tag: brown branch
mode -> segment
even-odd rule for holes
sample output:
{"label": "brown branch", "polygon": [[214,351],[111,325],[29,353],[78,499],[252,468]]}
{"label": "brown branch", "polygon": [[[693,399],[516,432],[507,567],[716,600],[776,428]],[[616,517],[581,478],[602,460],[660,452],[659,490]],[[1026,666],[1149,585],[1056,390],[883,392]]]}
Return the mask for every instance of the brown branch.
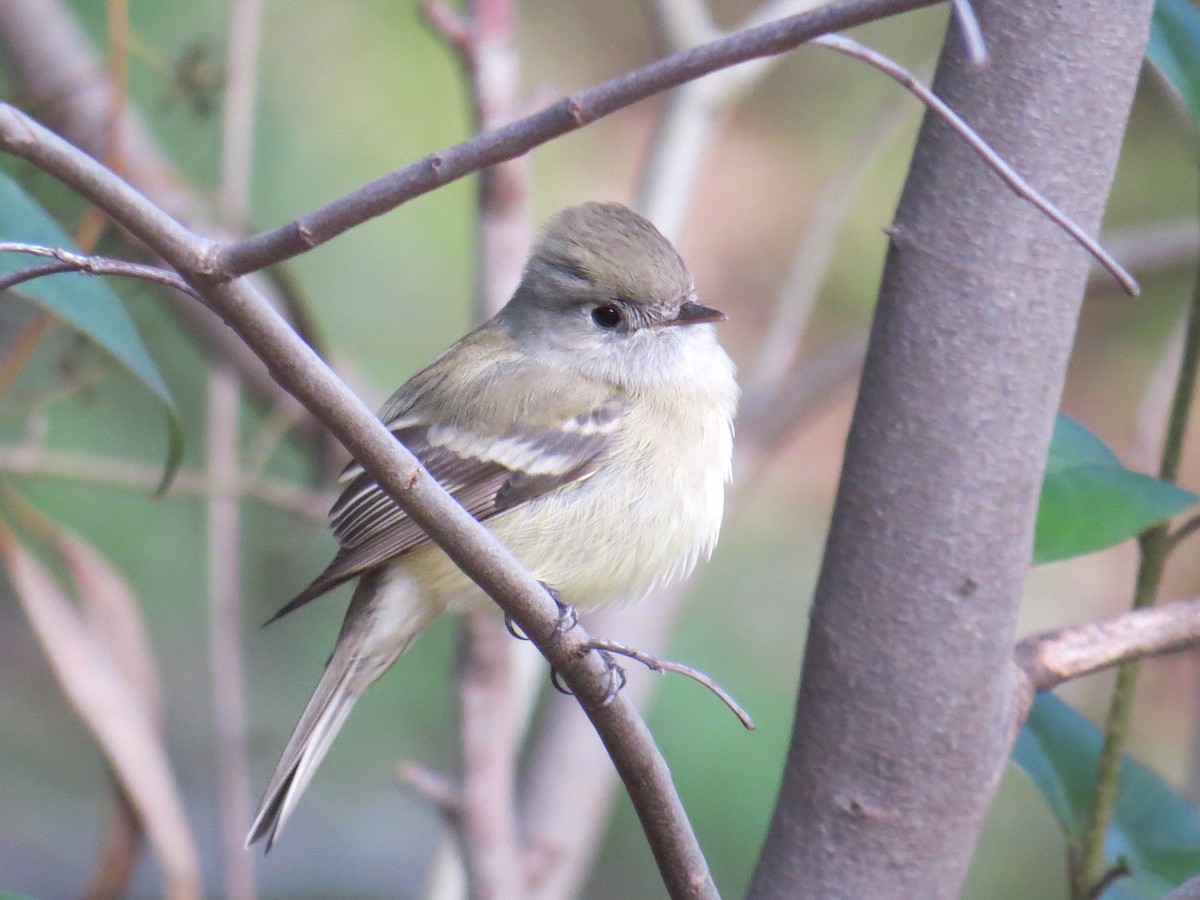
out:
{"label": "brown branch", "polygon": [[460,834],[470,896],[496,899],[525,897],[523,870],[518,835],[515,796],[515,775],[523,721],[519,699],[513,695],[514,644],[497,616],[480,614],[467,616],[459,630],[462,650],[459,690],[461,743],[463,755],[460,820]]}
{"label": "brown branch", "polygon": [[749,713],[733,698],[731,694],[704,672],[685,664],[660,658],[639,649],[612,641],[592,639],[588,645],[589,649],[602,651],[626,657],[642,664],[652,671],[660,673],[671,672],[683,675],[704,686],[723,702],[739,720],[747,730],[755,730],[755,725]]}
{"label": "brown branch", "polygon": [[242,590],[240,561],[241,521],[239,500],[234,488],[239,479],[238,419],[242,404],[235,371],[220,365],[208,375],[207,465],[211,491],[207,506],[207,590],[210,620],[210,656],[213,728],[218,769],[218,800],[224,895],[232,900],[247,900],[256,896],[250,855],[244,852],[243,836],[250,818],[245,715],[245,666],[241,643]]}
{"label": "brown branch", "polygon": [[1017,644],[1014,650],[1014,661],[1034,692],[1049,690],[1063,683],[1135,660],[1177,652],[1200,644],[1200,598],[1136,610],[1105,621],[1065,627],[1026,638]]}
{"label": "brown branch", "polygon": [[397,765],[396,776],[400,783],[410,788],[435,807],[451,827],[458,831],[461,827],[461,819],[464,801],[461,787],[445,775],[416,762],[402,762]]}
{"label": "brown branch", "polygon": [[933,4],[934,0],[848,0],[813,11],[744,30],[661,60],[562,99],[539,112],[504,127],[495,128],[382,177],[279,228],[237,241],[213,245],[207,258],[197,263],[195,272],[219,281],[264,268],[308,250],[367,220],[391,210],[406,201],[483,168],[513,159],[544,143],[651,96],[714,72],[746,61],[788,52],[816,36]]}
{"label": "brown branch", "polygon": [[145,838],[143,825],[127,791],[122,787],[119,777],[110,771],[112,802],[104,831],[103,848],[84,895],[87,900],[117,900],[128,895],[130,884],[137,868]]}
{"label": "brown branch", "polygon": [[[243,836],[250,820],[250,788],[245,705],[245,660],[241,641],[242,597],[241,566],[242,519],[239,498],[232,488],[241,478],[241,442],[238,429],[243,396],[234,367],[220,362],[209,375],[207,467],[213,490],[208,501],[208,598],[210,613],[210,652],[213,718],[218,775],[219,836],[222,859],[224,896],[234,900],[252,900],[256,895],[252,857],[244,851]],[[221,224],[232,231],[244,228],[249,215],[262,0],[232,0],[229,11],[218,208]]]}
{"label": "brown branch", "polygon": [[608,703],[608,667],[600,655],[583,650],[589,637],[581,626],[561,635],[557,632],[558,607],[541,586],[491,532],[456,503],[248,282],[211,283],[210,242],[193,235],[104,167],[9,105],[0,104],[0,148],[32,163],[98,205],[174,267],[203,294],[207,302],[271,369],[277,381],[325,424],[376,481],[449,557],[514,619],[568,685],[595,726],[627,788],[669,893],[678,897],[716,897],[716,889],[666,765],[645,724],[632,705],[620,696]]}

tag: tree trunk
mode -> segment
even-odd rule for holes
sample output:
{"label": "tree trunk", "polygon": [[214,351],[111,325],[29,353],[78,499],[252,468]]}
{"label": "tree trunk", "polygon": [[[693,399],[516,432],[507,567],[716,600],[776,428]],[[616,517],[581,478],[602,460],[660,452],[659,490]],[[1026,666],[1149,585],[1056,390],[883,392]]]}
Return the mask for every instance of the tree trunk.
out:
{"label": "tree trunk", "polygon": [[[1013,697],[1010,664],[1018,607],[1029,562],[1040,482],[1089,264],[1087,254],[1027,203],[1017,198],[946,125],[927,114],[897,215],[810,627],[792,743],[771,827],[750,889],[751,898],[957,897],[1007,754]],[[1022,174],[1092,233],[1096,233],[1116,164],[1149,27],[1151,0],[976,0],[992,61],[984,70],[972,71],[952,20],[934,88]]]}

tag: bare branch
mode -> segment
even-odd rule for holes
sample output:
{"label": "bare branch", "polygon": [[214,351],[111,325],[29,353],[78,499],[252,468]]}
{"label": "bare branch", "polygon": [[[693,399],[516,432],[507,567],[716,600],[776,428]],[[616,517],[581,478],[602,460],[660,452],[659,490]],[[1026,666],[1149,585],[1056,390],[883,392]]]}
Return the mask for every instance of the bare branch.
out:
{"label": "bare branch", "polygon": [[787,383],[819,292],[834,255],[837,237],[852,207],[853,197],[874,162],[885,153],[906,117],[894,106],[891,112],[883,115],[857,140],[846,161],[826,180],[813,206],[803,238],[793,257],[793,263],[779,296],[771,323],[766,329],[754,361],[742,382],[749,398],[759,393],[768,394],[768,402],[775,403]]}
{"label": "bare branch", "polygon": [[1032,636],[1020,641],[1014,650],[1014,660],[1035,691],[1049,690],[1065,682],[1134,660],[1177,652],[1200,644],[1200,598],[1157,607],[1135,610],[1105,621],[1071,626]]}
{"label": "bare branch", "polygon": [[742,31],[674,55],[565,98],[539,112],[504,127],[493,129],[382,177],[282,227],[238,241],[213,246],[206,259],[189,268],[211,279],[223,280],[267,267],[318,245],[371,218],[378,216],[417,196],[483,168],[522,155],[537,146],[642,100],[710,73],[745,61],[785,53],[818,35],[934,4],[934,0],[850,0]]}
{"label": "bare branch", "polygon": [[240,392],[234,371],[221,365],[209,374],[207,470],[211,488],[207,506],[207,589],[210,619],[210,657],[214,734],[218,767],[218,799],[225,896],[242,900],[255,897],[252,857],[243,851],[243,835],[250,819],[248,762],[246,748],[244,659],[241,644],[242,597],[240,563],[241,520],[239,502],[234,487],[239,479],[238,424],[240,409]]}
{"label": "bare branch", "polygon": [[[252,857],[244,851],[243,837],[250,819],[250,794],[245,705],[245,665],[241,639],[242,600],[241,567],[242,520],[239,498],[232,488],[240,480],[241,450],[239,423],[242,401],[236,369],[222,361],[208,375],[207,467],[212,489],[207,506],[207,589],[210,617],[210,657],[214,731],[218,769],[218,803],[225,897],[252,900],[256,895]],[[249,218],[259,43],[263,0],[232,0],[229,10],[218,210],[222,225],[231,231],[244,229]]]}
{"label": "bare branch", "polygon": [[513,695],[514,644],[496,615],[479,614],[466,617],[459,632],[463,651],[459,691],[463,776],[460,824],[464,857],[471,896],[518,900],[525,895],[515,804],[515,775],[523,721],[520,699]]}
{"label": "bare branch", "polygon": [[979,23],[976,17],[970,0],[951,0],[955,16],[959,25],[968,56],[975,67],[979,68],[985,65],[988,60],[987,50]]}
{"label": "bare branch", "polygon": [[[160,468],[122,460],[107,459],[45,449],[34,445],[0,445],[0,471],[31,475],[44,475],[76,481],[122,487],[151,493],[161,481]],[[242,477],[232,489],[236,494],[301,516],[309,521],[325,524],[331,497],[266,476]],[[205,476],[193,470],[179,470],[172,486],[173,493],[209,497],[212,488]]]}
{"label": "bare branch", "polygon": [[112,783],[112,804],[104,832],[103,849],[89,885],[84,894],[85,900],[109,900],[127,895],[138,864],[144,840],[144,830],[128,795],[122,788],[116,776],[110,779]]}
{"label": "bare branch", "polygon": [[669,52],[677,52],[719,38],[721,33],[712,22],[705,0],[645,0],[644,5],[662,42]]}
{"label": "bare branch", "polygon": [[720,699],[734,714],[747,730],[754,730],[755,725],[749,713],[722,687],[704,672],[685,664],[659,658],[649,653],[613,641],[592,639],[588,645],[589,649],[599,650],[623,656],[635,660],[655,672],[672,672],[686,676],[704,686]]}
{"label": "bare branch", "polygon": [[456,831],[460,829],[464,800],[461,788],[445,775],[416,762],[403,762],[397,765],[396,776],[399,781],[413,790],[433,805]]}
{"label": "bare branch", "polygon": [[441,36],[446,43],[456,54],[465,67],[471,65],[470,55],[473,36],[471,27],[464,17],[454,9],[437,0],[429,0],[421,5],[421,11],[430,27]]}
{"label": "bare branch", "polygon": [[201,299],[199,294],[176,273],[158,267],[100,256],[76,253],[65,249],[17,242],[0,242],[0,252],[20,253],[54,259],[54,263],[29,267],[0,277],[0,291],[11,289],[24,282],[49,275],[71,272],[83,274],[128,277],[149,281],[182,292],[195,299]]}
{"label": "bare branch", "polygon": [[1088,251],[1121,285],[1128,294],[1136,295],[1141,291],[1136,281],[1096,240],[1033,187],[1009,165],[954,111],[910,73],[885,56],[843,35],[825,35],[814,39],[812,42],[868,63],[901,84],[944,121],[969,144],[1018,196],[1032,204]]}

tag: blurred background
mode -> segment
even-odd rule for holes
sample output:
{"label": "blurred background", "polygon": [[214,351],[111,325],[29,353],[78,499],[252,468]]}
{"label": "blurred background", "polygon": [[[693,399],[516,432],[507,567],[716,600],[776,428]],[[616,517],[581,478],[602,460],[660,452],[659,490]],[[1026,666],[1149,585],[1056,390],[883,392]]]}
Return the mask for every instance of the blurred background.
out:
{"label": "blurred background", "polygon": [[[662,678],[648,715],[724,894],[743,893],[768,821],[788,739],[807,616],[855,391],[849,371],[740,491],[713,561],[698,572],[668,655],[709,672],[752,712],[759,728],[748,734],[706,691],[679,677]],[[721,338],[743,371],[752,372],[797,253],[822,208],[822,191],[860,158],[861,179],[841,197],[847,217],[799,353],[802,363],[865,331],[871,313],[889,226],[921,114],[917,101],[867,67],[813,47],[788,55],[737,105],[704,161],[680,243],[704,302],[729,313]],[[274,227],[383,173],[469,136],[470,114],[459,64],[410,2],[269,0],[265,7],[251,216],[256,228]],[[437,812],[395,778],[396,762],[413,761],[450,774],[457,768],[454,622],[440,622],[359,704],[274,851],[255,865],[263,896],[420,896],[425,869],[443,831]],[[1084,310],[1063,407],[1112,445],[1126,463],[1138,465],[1139,415],[1194,276],[1197,196],[1195,144],[1157,80],[1147,75],[1140,89],[1106,223],[1106,241],[1142,280],[1143,296],[1129,300],[1098,276]],[[287,264],[286,268],[336,369],[373,405],[471,326],[475,184],[469,178],[424,196]],[[32,506],[82,535],[112,561],[140,597],[162,681],[166,738],[211,890],[220,885],[205,578],[205,504],[178,490],[161,500],[94,478],[5,472],[3,480]],[[79,896],[97,862],[111,799],[105,762],[57,684],[9,588],[0,590],[0,888],[46,898]],[[265,630],[256,627],[319,571],[335,545],[320,521],[247,499],[242,547],[251,782],[256,793],[265,783],[330,651],[349,593],[346,589]],[[0,443],[12,448],[35,430],[56,450],[159,467],[167,446],[161,413],[140,385],[67,329],[56,328],[0,399]],[[223,2],[132,0],[129,92],[184,180],[211,194],[216,184],[227,10]],[[518,4],[517,42],[524,95],[552,99],[650,61],[663,53],[643,4],[632,0],[535,0]],[[583,199],[630,200],[664,101],[658,97],[538,149],[531,155],[534,220]],[[1021,773],[1009,771],[983,836],[965,897],[1066,897],[1062,840],[1043,801]],[[1148,665],[1134,727],[1134,754],[1180,788],[1193,783],[1197,665],[1190,655]],[[1129,545],[1032,573],[1024,606],[1023,633],[1115,613],[1129,604],[1135,555]],[[185,470],[203,467],[206,363],[168,308],[179,301],[142,284],[116,283],[177,402],[186,430]],[[630,805],[620,799],[585,897],[661,897],[661,884]],[[865,28],[855,35],[929,79],[945,31],[946,11],[936,8]],[[31,168],[5,157],[0,164],[74,231],[84,207]],[[269,459],[267,473],[315,492],[328,490],[303,444],[284,440]],[[1168,571],[1166,598],[1195,594],[1200,566],[1187,546]],[[1108,677],[1070,685],[1062,695],[1096,720],[1106,705]],[[71,5],[97,47],[105,47],[105,4],[80,0]],[[731,28],[758,9],[748,0],[711,0],[714,21]],[[7,350],[30,310],[7,303],[0,309],[0,350]],[[134,896],[156,896],[161,882],[149,854],[135,881]],[[1184,486],[1200,486],[1196,453],[1186,454]],[[243,433],[258,432],[265,414],[247,405]],[[5,95],[39,113],[9,76]],[[543,705],[573,702],[552,694]]]}

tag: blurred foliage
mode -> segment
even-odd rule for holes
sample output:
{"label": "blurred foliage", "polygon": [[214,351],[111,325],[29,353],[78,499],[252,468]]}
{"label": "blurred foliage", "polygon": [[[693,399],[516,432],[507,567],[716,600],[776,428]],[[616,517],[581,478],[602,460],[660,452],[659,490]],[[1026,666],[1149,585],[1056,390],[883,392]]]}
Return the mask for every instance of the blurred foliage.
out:
{"label": "blurred foliage", "polygon": [[[98,346],[106,350],[147,388],[165,406],[168,453],[160,489],[166,489],[180,462],[182,451],[181,425],[167,386],[120,300],[102,280],[81,274],[66,273],[26,281],[8,293],[41,307],[58,320],[72,327]],[[56,222],[11,179],[0,173],[0,239],[68,250],[78,250]],[[45,258],[12,253],[0,254],[0,273],[5,275],[49,262]]]}
{"label": "blurred foliage", "polygon": [[[1109,866],[1124,861],[1130,873],[1117,881],[1102,895],[1109,900],[1153,900],[1200,872],[1200,821],[1189,803],[1149,770],[1128,758],[1122,762],[1115,815],[1110,830],[1106,858]],[[1073,844],[1083,841],[1103,736],[1093,724],[1051,693],[1037,697],[1026,725],[1017,739],[1013,757],[1044,796],[1064,833]]]}
{"label": "blurred foliage", "polygon": [[[752,711],[760,727],[749,735],[704,691],[681,679],[665,678],[650,716],[723,892],[734,897],[746,886],[771,809],[785,752],[806,619],[853,396],[839,391],[741,499],[712,563],[702,571],[671,654],[712,673]],[[870,314],[890,220],[920,113],[917,103],[872,71],[816,49],[791,54],[734,114],[704,169],[682,247],[707,301],[733,314],[722,338],[745,369],[751,361],[821,184],[885,110],[910,108],[910,123],[855,196],[806,349],[863,327]],[[422,24],[413,2],[267,2],[252,216],[269,227],[466,135],[468,118],[457,62]],[[362,699],[277,848],[258,868],[266,896],[416,896],[440,826],[430,807],[393,783],[393,763],[409,759],[454,772],[453,623],[442,622]],[[337,365],[368,400],[378,401],[469,326],[473,179],[412,202],[288,264]],[[176,491],[157,503],[132,490],[78,478],[23,476],[8,479],[38,509],[87,536],[131,581],[141,598],[163,678],[168,741],[212,886],[218,884],[205,594],[205,509],[201,500]],[[41,897],[77,896],[94,864],[108,807],[108,787],[100,754],[56,688],[15,602],[0,601],[0,884]],[[345,594],[323,601],[265,631],[254,627],[311,578],[334,544],[320,523],[247,501],[242,539],[253,783],[264,783],[333,643]],[[160,469],[164,439],[161,409],[126,370],[61,328],[51,333],[0,402],[0,447],[39,437],[49,448]],[[158,0],[133,3],[132,97],[186,180],[210,191],[216,180],[225,4]],[[1185,260],[1172,270],[1144,273],[1144,299],[1115,301],[1104,283],[1086,307],[1064,405],[1126,457],[1143,390],[1187,289]],[[658,51],[636,0],[523,3],[518,42],[527,94],[568,92],[652,59]],[[533,152],[536,219],[582,198],[627,200],[662,101],[653,99]],[[1141,88],[1108,217],[1115,228],[1195,216],[1194,165],[1173,109],[1154,80]],[[965,897],[1055,897],[1064,890],[1062,846],[1027,781],[1007,776],[984,833]],[[180,410],[186,469],[204,465],[205,363],[156,289],[114,281]],[[1126,549],[1048,568],[1032,580],[1022,626],[1029,631],[1119,610],[1131,582]],[[1195,672],[1178,660],[1154,668],[1135,750],[1182,785]],[[630,900],[661,896],[660,883],[631,810],[621,798],[587,897]],[[946,11],[929,10],[859,30],[858,36],[921,73],[933,69]],[[5,158],[0,164],[71,232],[83,211],[79,201],[28,167]],[[315,468],[306,446],[288,439],[270,457],[267,474],[307,485]],[[1170,593],[1194,592],[1200,566],[1184,553],[1171,571]],[[99,47],[104,43],[104,4],[75,0],[74,7]],[[29,312],[0,307],[0,352],[6,353]],[[756,7],[751,0],[713,2],[716,21],[732,26]],[[1082,709],[1098,708],[1103,682],[1071,687]],[[135,882],[137,896],[155,896],[158,876],[147,862]],[[248,444],[264,423],[265,411],[247,407],[242,422]],[[1193,465],[1180,481],[1200,484]]]}

